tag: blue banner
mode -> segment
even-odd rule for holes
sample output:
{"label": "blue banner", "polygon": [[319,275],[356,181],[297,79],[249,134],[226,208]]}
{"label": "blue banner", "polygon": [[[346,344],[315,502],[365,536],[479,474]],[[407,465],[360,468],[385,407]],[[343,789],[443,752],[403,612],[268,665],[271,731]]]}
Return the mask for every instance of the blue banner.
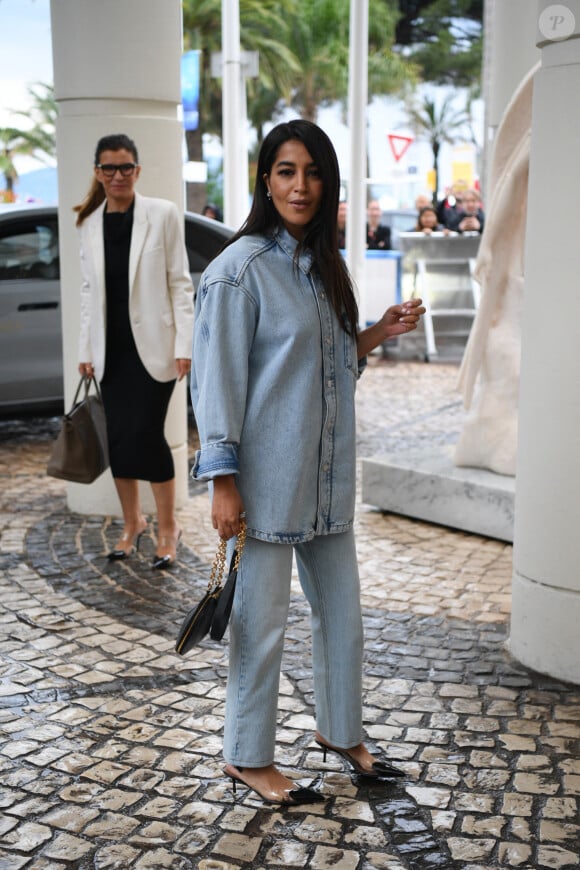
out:
{"label": "blue banner", "polygon": [[181,64],[181,81],[183,116],[183,125],[185,130],[196,130],[199,126],[199,105],[200,83],[200,56],[201,52],[198,50],[192,50],[182,55]]}

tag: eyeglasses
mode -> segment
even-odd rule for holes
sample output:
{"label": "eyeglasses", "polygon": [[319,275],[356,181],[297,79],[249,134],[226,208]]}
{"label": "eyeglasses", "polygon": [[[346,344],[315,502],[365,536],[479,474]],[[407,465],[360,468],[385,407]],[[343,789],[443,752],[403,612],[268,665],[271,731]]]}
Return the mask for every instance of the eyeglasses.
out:
{"label": "eyeglasses", "polygon": [[121,164],[96,164],[96,168],[101,170],[101,171],[106,178],[113,178],[116,172],[119,171],[122,177],[127,177],[131,176],[137,167],[137,163],[125,163]]}

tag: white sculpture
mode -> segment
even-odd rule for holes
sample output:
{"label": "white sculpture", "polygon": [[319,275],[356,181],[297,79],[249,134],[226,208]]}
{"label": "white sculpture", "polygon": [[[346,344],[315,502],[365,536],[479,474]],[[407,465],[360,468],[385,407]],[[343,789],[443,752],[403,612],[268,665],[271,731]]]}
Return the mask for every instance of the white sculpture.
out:
{"label": "white sculpture", "polygon": [[472,327],[461,365],[458,383],[468,414],[455,451],[455,465],[484,468],[500,474],[515,475],[521,340],[521,316],[523,300],[523,274],[533,81],[539,63],[524,78],[505,111],[496,136],[490,175],[491,198],[486,211],[486,223],[476,262],[475,277],[482,287],[481,303]]}

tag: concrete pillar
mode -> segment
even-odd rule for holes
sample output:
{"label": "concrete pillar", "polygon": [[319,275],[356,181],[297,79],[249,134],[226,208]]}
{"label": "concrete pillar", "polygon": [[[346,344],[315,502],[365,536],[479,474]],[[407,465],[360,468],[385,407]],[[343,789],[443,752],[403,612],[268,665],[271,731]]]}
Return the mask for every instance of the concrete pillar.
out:
{"label": "concrete pillar", "polygon": [[485,132],[483,182],[483,189],[486,202],[490,197],[488,172],[492,162],[493,141],[505,110],[521,81],[539,59],[541,54],[536,46],[536,30],[535,3],[528,0],[485,0],[484,38],[483,88],[485,104]]}
{"label": "concrete pillar", "polygon": [[578,447],[580,427],[580,390],[578,386],[578,349],[580,345],[580,295],[578,291],[579,266],[576,197],[570,194],[577,186],[580,148],[580,114],[575,110],[580,90],[580,0],[558,4],[537,0],[537,43],[541,51],[541,67],[534,81],[528,215],[525,260],[525,277],[518,449],[515,507],[513,597],[510,651],[529,668],[580,684],[580,451]]}
{"label": "concrete pillar", "polygon": [[[79,246],[72,207],[81,201],[89,187],[96,143],[103,134],[124,132],[137,143],[142,171],[136,187],[142,194],[172,199],[182,211],[184,206],[184,187],[182,177],[182,129],[177,110],[181,101],[180,62],[182,51],[182,13],[180,0],[51,0],[51,15],[55,95],[59,108],[57,134],[65,402],[69,405],[78,381],[77,358],[80,283]],[[187,438],[186,385],[177,383],[167,415],[166,432],[175,461],[177,506],[187,500]],[[121,514],[110,471],[91,485],[68,484],[67,495],[70,509],[83,513]],[[143,485],[143,508],[149,512],[154,506],[149,485]]]}
{"label": "concrete pillar", "polygon": [[348,189],[348,210],[346,240],[346,261],[360,295],[359,302],[359,323],[364,326],[367,316],[365,255],[366,247],[366,182],[367,160],[367,113],[368,91],[368,0],[357,0],[351,3],[349,33],[349,69],[348,114],[350,149]]}
{"label": "concrete pillar", "polygon": [[237,229],[246,219],[249,209],[248,189],[249,185],[249,164],[247,138],[246,86],[240,40],[240,21],[239,0],[222,0],[222,120],[224,155],[223,159],[224,181],[224,220],[227,225]]}

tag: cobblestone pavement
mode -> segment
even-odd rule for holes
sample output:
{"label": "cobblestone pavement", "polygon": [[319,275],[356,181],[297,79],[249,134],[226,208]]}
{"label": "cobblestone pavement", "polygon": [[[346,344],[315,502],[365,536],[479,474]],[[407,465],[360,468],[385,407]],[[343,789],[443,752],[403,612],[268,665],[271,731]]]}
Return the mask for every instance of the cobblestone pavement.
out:
{"label": "cobblestone pavement", "polygon": [[[190,502],[179,514],[185,537],[175,569],[161,574],[149,568],[155,540],[148,536],[139,556],[124,563],[109,563],[104,556],[118,535],[118,521],[68,513],[62,483],[43,474],[57,420],[0,423],[0,586],[0,870],[80,868],[153,870],[306,867],[316,870],[481,870],[579,867],[580,689],[529,671],[512,659],[506,647],[510,609],[511,547],[504,543],[379,512],[358,503],[357,520],[366,638],[364,717],[369,739],[406,771],[404,781],[365,787],[333,760],[315,752],[307,609],[294,583],[280,700],[277,760],[299,780],[314,783],[329,797],[325,804],[283,810],[266,806],[241,788],[235,798],[221,771],[221,736],[228,644],[210,642],[181,659],[172,652],[178,624],[205,587],[215,544],[205,489],[192,483]],[[358,389],[360,454],[454,441],[461,426],[462,408],[455,389],[456,365],[373,359]]]}

